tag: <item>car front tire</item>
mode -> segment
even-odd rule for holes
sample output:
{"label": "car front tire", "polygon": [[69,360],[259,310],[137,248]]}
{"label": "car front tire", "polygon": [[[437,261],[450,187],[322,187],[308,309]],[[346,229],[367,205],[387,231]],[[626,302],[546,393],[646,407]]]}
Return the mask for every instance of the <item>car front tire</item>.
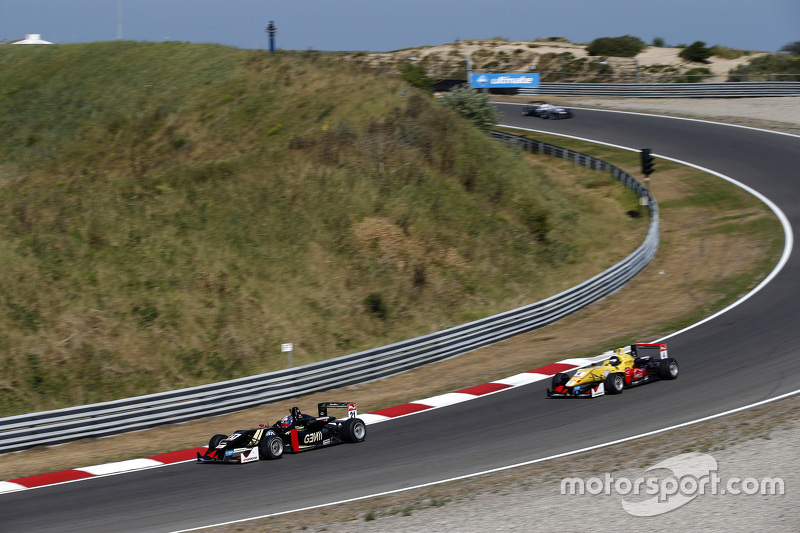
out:
{"label": "car front tire", "polygon": [[604,387],[606,394],[614,395],[622,393],[624,388],[624,373],[609,373],[605,380]]}
{"label": "car front tire", "polygon": [[219,444],[221,442],[227,438],[227,435],[219,434],[215,434],[217,435],[212,436],[209,441],[208,449],[211,450],[215,449]]}
{"label": "car front tire", "polygon": [[259,456],[262,458],[274,460],[282,457],[284,450],[284,444],[282,438],[276,435],[271,435],[259,443]]}
{"label": "car front tire", "polygon": [[553,390],[560,386],[565,385],[569,380],[569,375],[566,373],[558,373],[553,376],[551,384]]}

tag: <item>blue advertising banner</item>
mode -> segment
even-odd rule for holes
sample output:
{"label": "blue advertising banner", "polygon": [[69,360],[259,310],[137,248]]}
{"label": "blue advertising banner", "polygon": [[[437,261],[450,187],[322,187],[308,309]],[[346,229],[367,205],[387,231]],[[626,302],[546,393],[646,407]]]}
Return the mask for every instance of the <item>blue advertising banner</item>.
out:
{"label": "blue advertising banner", "polygon": [[499,88],[527,88],[540,86],[540,73],[525,73],[521,74],[515,73],[507,74],[472,74],[470,81],[472,87],[484,89]]}

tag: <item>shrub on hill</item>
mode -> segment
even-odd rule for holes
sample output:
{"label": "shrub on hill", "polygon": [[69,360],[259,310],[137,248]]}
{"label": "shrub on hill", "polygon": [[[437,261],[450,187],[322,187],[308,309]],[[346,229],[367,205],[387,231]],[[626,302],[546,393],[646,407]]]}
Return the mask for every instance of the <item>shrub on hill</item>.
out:
{"label": "shrub on hill", "polygon": [[712,56],[713,53],[711,49],[706,46],[704,42],[700,41],[697,41],[682,49],[678,54],[680,58],[690,62],[695,62],[708,63],[707,59]]}
{"label": "shrub on hill", "polygon": [[483,92],[473,89],[466,85],[460,85],[445,93],[441,98],[441,103],[453,109],[461,116],[466,119],[482,131],[487,131],[499,121],[499,114],[491,101],[487,92]]}
{"label": "shrub on hill", "polygon": [[789,43],[783,46],[780,50],[780,52],[785,52],[791,55],[796,56],[800,56],[800,41],[794,41],[796,42]]}
{"label": "shrub on hill", "polygon": [[712,76],[712,71],[704,66],[690,69],[678,76],[671,78],[671,81],[675,83],[701,83],[709,77]]}
{"label": "shrub on hill", "polygon": [[628,57],[634,57],[643,51],[647,45],[640,38],[627,35],[619,37],[606,37],[594,39],[586,48],[588,55],[593,56]]}
{"label": "shrub on hill", "polygon": [[800,81],[800,57],[791,55],[774,53],[752,58],[745,64],[740,65],[729,71],[729,81],[775,81],[774,77],[769,75],[776,74],[782,74],[778,81]]}
{"label": "shrub on hill", "polygon": [[427,74],[426,66],[418,62],[407,61],[400,67],[399,78],[409,84],[417,88],[427,92],[432,92],[431,85],[433,81]]}
{"label": "shrub on hill", "polygon": [[737,59],[741,57],[751,55],[751,52],[746,50],[734,49],[718,45],[713,45],[710,49],[712,56],[721,58],[722,59],[730,60]]}

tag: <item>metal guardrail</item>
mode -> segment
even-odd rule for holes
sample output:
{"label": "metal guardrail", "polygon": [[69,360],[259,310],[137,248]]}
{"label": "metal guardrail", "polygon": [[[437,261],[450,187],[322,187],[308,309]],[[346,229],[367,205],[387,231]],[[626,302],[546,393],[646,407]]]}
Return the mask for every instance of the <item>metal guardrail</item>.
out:
{"label": "metal guardrail", "polygon": [[722,98],[800,96],[800,82],[744,82],[722,83],[679,83],[645,84],[568,83],[542,82],[540,87],[519,89],[517,94],[564,96],[582,96],[586,97],[597,96],[655,98]]}
{"label": "metal guardrail", "polygon": [[454,357],[526,332],[551,324],[616,291],[648,264],[656,252],[659,238],[658,206],[647,190],[629,174],[601,160],[578,152],[504,133],[492,132],[494,138],[534,152],[559,157],[598,171],[610,171],[616,179],[648,200],[651,220],[647,236],[637,250],[609,269],[578,285],[551,297],[520,308],[410,340],[299,367],[190,388],[88,405],[8,417],[0,419],[0,454],[42,445],[51,445],[89,437],[100,437],[231,412],[253,405],[387,377],[427,364]]}

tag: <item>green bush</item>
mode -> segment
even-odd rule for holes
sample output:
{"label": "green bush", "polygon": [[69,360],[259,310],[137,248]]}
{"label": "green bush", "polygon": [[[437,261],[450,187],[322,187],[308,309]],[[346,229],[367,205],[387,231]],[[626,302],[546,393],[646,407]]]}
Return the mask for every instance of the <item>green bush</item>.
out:
{"label": "green bush", "polygon": [[796,42],[789,43],[783,46],[780,50],[780,52],[785,52],[791,55],[796,56],[800,56],[800,41],[794,41]]}
{"label": "green bush", "polygon": [[713,56],[728,60],[737,59],[743,56],[751,55],[750,51],[735,49],[730,48],[718,45],[716,45],[710,48],[710,49]]}
{"label": "green bush", "polygon": [[753,58],[745,64],[739,66],[729,71],[729,81],[759,81],[759,79],[768,80],[768,74],[785,74],[779,79],[782,81],[796,81],[800,80],[800,57],[791,55],[780,54],[776,53]]}
{"label": "green bush", "polygon": [[673,79],[674,82],[679,83],[700,83],[704,81],[707,76],[711,76],[712,74],[711,70],[702,66],[697,68],[690,69],[684,73],[684,74]]}
{"label": "green bush", "polygon": [[386,320],[388,316],[388,308],[381,294],[379,293],[370,293],[364,300],[364,305],[367,312],[381,320]]}
{"label": "green bush", "polygon": [[705,43],[701,41],[696,41],[679,52],[679,57],[690,62],[706,62],[707,59],[712,56],[712,52],[710,48],[706,47]]}
{"label": "green bush", "polygon": [[640,38],[627,35],[619,37],[606,37],[593,40],[586,48],[587,53],[591,56],[630,57],[634,57],[643,51],[647,46]]}
{"label": "green bush", "polygon": [[431,85],[433,80],[427,76],[427,72],[425,66],[420,63],[414,62],[407,62],[401,66],[399,76],[400,79],[418,88],[429,92],[433,92]]}
{"label": "green bush", "polygon": [[441,99],[441,103],[452,109],[483,131],[488,131],[499,119],[499,115],[495,107],[491,101],[487,92],[482,92],[471,88],[465,85],[461,85],[444,94]]}

